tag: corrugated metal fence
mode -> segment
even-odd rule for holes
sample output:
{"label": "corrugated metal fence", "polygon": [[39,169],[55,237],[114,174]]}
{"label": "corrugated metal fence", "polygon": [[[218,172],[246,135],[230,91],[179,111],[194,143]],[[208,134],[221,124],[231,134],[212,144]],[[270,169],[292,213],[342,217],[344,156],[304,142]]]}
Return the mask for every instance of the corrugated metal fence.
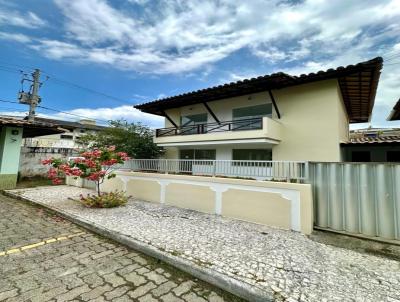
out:
{"label": "corrugated metal fence", "polygon": [[370,236],[376,236],[388,239],[395,239],[400,240],[400,164],[380,163],[309,163],[309,180],[313,187],[315,226],[353,233],[359,233]]}

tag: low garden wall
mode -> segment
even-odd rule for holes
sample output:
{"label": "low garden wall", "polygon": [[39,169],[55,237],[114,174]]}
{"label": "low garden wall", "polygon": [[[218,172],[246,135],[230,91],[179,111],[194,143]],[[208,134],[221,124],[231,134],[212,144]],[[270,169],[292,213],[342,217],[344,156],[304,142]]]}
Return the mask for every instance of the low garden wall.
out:
{"label": "low garden wall", "polygon": [[[308,184],[234,179],[214,177],[194,176],[148,173],[116,171],[117,177],[106,181],[102,186],[103,191],[109,191],[120,190],[135,198],[151,202],[160,203],[243,220],[310,234],[313,227],[313,215],[311,186]],[[74,185],[73,180],[67,184]]]}

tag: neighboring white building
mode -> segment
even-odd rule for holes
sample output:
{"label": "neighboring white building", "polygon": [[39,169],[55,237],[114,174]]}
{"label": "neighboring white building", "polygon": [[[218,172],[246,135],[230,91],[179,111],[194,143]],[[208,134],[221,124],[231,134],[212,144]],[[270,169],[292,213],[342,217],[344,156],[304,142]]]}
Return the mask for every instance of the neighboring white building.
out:
{"label": "neighboring white building", "polygon": [[166,148],[166,159],[242,160],[309,161],[327,161],[338,162],[344,159],[341,144],[349,141],[349,123],[369,122],[382,66],[382,58],[375,59],[357,64],[299,76],[293,76],[283,73],[278,73],[187,93],[135,106],[140,111],[165,117],[165,128],[157,129],[154,141],[157,145]]}
{"label": "neighboring white building", "polygon": [[89,133],[93,133],[101,130],[105,128],[105,126],[96,125],[96,123],[94,120],[86,119],[81,119],[80,121],[76,122],[36,117],[35,120],[39,122],[45,122],[54,124],[58,125],[62,128],[65,129],[65,133],[60,134],[56,135],[50,135],[26,139],[25,139],[23,143],[24,147],[43,148],[51,148],[74,149],[78,149],[83,147],[79,142],[79,138],[84,135]]}
{"label": "neighboring white building", "polygon": [[51,135],[48,135],[23,139],[21,154],[19,165],[19,173],[21,178],[22,177],[45,176],[49,167],[42,166],[41,161],[50,157],[59,158],[67,158],[71,156],[77,156],[79,149],[86,147],[79,143],[79,139],[82,135],[99,131],[105,128],[104,126],[96,125],[95,121],[91,120],[81,120],[78,122],[67,121],[35,117],[35,122],[54,124],[65,131],[64,133]]}

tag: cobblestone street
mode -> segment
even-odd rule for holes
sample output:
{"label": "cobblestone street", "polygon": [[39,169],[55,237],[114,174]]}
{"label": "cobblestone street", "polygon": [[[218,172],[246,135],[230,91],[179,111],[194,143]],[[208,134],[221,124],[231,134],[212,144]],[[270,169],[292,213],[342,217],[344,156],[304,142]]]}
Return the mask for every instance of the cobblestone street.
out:
{"label": "cobblestone street", "polygon": [[242,301],[235,297],[146,256],[120,245],[99,237],[61,218],[29,204],[0,195],[0,272],[2,277],[0,281],[0,301],[164,301]]}

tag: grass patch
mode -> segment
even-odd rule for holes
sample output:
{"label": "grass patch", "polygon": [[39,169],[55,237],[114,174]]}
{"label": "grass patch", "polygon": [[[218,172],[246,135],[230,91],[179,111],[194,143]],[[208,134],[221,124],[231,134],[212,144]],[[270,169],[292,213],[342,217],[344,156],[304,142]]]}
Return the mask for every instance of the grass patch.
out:
{"label": "grass patch", "polygon": [[30,188],[42,186],[48,186],[52,185],[52,183],[50,179],[39,177],[34,177],[30,178],[23,178],[19,180],[18,180],[16,188],[18,189],[25,188]]}

